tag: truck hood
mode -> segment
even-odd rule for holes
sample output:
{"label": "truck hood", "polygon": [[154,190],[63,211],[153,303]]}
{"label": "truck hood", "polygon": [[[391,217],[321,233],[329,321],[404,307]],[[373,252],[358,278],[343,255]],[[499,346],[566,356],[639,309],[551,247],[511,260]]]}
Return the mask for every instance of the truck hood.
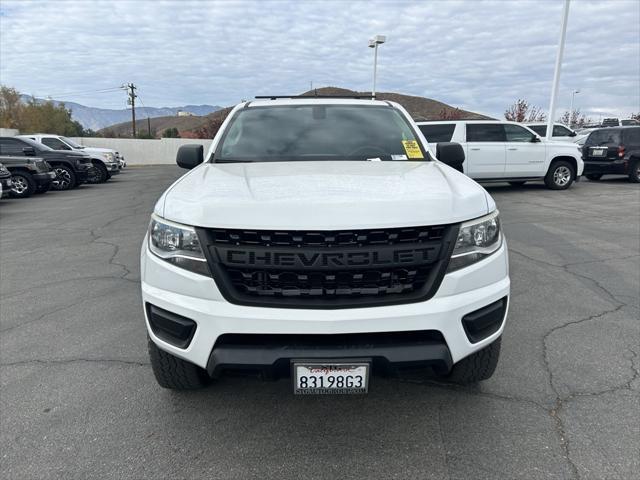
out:
{"label": "truck hood", "polygon": [[94,147],[87,147],[85,146],[81,151],[88,153],[95,153],[100,154],[111,153],[115,155],[115,150],[106,148]]}
{"label": "truck hood", "polygon": [[154,213],[166,219],[189,225],[208,227],[235,228],[323,230],[428,225],[454,223],[485,215],[496,206],[483,188],[471,179],[441,163],[432,161],[418,162],[358,162],[336,161],[306,162],[273,162],[218,164],[204,164],[189,172],[173,184],[158,201]]}

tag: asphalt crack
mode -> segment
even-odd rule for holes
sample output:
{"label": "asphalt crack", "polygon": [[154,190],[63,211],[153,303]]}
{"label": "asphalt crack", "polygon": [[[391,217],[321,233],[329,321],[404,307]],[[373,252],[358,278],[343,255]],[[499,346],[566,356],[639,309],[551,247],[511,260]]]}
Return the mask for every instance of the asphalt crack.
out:
{"label": "asphalt crack", "polygon": [[47,360],[39,359],[26,360],[4,363],[0,363],[0,367],[4,367],[25,366],[34,364],[51,365],[62,365],[82,362],[93,363],[111,363],[138,366],[146,366],[151,364],[148,362],[120,359],[108,358],[72,358],[68,359],[51,359]]}

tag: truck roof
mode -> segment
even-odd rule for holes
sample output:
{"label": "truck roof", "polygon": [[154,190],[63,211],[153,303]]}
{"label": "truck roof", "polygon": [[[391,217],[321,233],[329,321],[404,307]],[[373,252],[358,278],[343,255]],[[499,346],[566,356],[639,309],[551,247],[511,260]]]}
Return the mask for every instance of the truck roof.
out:
{"label": "truck roof", "polygon": [[247,108],[265,106],[298,105],[311,105],[315,104],[330,105],[352,105],[375,106],[397,106],[397,103],[384,100],[375,100],[368,98],[347,98],[325,97],[304,97],[280,98],[275,96],[267,98],[260,98],[241,103],[240,106]]}

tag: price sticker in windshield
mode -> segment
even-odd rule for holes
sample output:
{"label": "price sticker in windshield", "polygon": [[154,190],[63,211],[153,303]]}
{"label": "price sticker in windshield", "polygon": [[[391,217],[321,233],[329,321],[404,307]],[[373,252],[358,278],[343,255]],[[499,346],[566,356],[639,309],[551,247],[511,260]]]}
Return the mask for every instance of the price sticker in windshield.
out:
{"label": "price sticker in windshield", "polygon": [[424,157],[422,152],[416,140],[403,140],[402,143],[408,158],[411,159],[423,159]]}

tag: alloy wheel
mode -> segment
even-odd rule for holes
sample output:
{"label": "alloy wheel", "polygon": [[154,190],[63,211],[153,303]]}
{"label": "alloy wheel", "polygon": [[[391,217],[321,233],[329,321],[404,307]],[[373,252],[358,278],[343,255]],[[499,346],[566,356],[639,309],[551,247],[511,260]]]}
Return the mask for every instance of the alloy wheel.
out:
{"label": "alloy wheel", "polygon": [[54,170],[56,177],[52,182],[55,189],[62,190],[69,188],[71,182],[71,178],[69,172],[62,168],[55,168]]}
{"label": "alloy wheel", "polygon": [[556,185],[561,186],[566,186],[569,182],[571,178],[571,172],[569,168],[565,166],[559,166],[554,172],[553,180]]}
{"label": "alloy wheel", "polygon": [[26,180],[22,177],[17,176],[12,179],[12,183],[11,190],[15,193],[19,195],[23,194],[24,192],[28,190],[28,185]]}

